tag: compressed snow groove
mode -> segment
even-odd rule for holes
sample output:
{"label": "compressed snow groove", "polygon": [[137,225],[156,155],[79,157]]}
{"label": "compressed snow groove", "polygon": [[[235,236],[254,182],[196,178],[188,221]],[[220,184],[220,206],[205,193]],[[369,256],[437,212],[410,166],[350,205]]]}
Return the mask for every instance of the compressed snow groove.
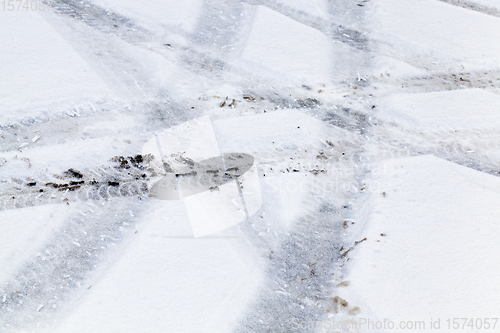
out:
{"label": "compressed snow groove", "polygon": [[268,282],[261,292],[258,303],[254,305],[257,310],[242,323],[236,332],[287,332],[292,331],[292,319],[296,318],[303,321],[313,318],[321,318],[329,304],[329,290],[323,287],[331,283],[333,269],[332,264],[338,261],[340,257],[340,247],[336,235],[341,228],[341,215],[335,207],[326,205],[321,208],[319,213],[304,217],[298,223],[300,227],[282,240],[279,248],[270,248],[263,239],[260,246],[269,248],[267,252],[271,263],[268,269]]}
{"label": "compressed snow groove", "polygon": [[[240,77],[249,79],[253,77],[251,73],[245,73],[244,69],[231,67],[224,59],[224,55],[213,51],[217,49],[211,44],[200,44],[190,43],[190,47],[165,44],[154,34],[131,20],[119,14],[111,12],[89,2],[84,1],[64,0],[56,5],[54,9],[64,15],[76,19],[93,28],[105,34],[111,34],[130,44],[156,53],[163,57],[167,54],[176,53],[186,69],[198,75],[207,76],[217,74],[223,74],[222,70],[238,72]],[[237,35],[238,22],[233,20],[240,14],[231,9],[235,6],[221,5],[222,9],[226,10],[224,21],[216,20],[214,12],[212,18],[206,18],[205,23],[200,22],[198,35],[206,33],[217,37],[218,43],[234,39]],[[199,40],[196,33],[191,38],[195,41]],[[174,36],[178,31],[169,31],[165,29]],[[207,4],[209,10],[218,11]],[[225,28],[228,22],[232,23],[230,28]],[[228,76],[228,80],[234,79]]]}
{"label": "compressed snow groove", "polygon": [[452,5],[479,12],[485,14],[500,17],[500,11],[494,8],[491,8],[478,3],[473,2],[475,1],[455,0],[438,0]]}
{"label": "compressed snow groove", "polygon": [[341,42],[360,50],[368,51],[368,38],[358,31],[354,29],[338,24],[332,23],[328,20],[322,17],[315,16],[298,10],[293,7],[277,1],[261,0],[246,0],[247,3],[254,5],[261,5],[269,8],[298,22],[321,32],[335,41]]}
{"label": "compressed snow groove", "polygon": [[[237,97],[212,96],[217,110],[233,112],[230,116],[238,115],[231,105],[267,113],[281,108],[300,109],[345,132],[339,142],[325,141],[321,150],[274,152],[256,152],[255,158],[266,165],[258,171],[264,175],[307,172],[313,175],[316,182],[332,181],[336,162],[349,174],[343,175],[353,188],[341,190],[322,198],[311,196],[310,211],[295,220],[293,228],[285,233],[274,235],[263,215],[258,214],[240,226],[241,233],[257,249],[267,265],[264,284],[255,302],[235,330],[243,332],[293,332],[292,319],[303,321],[323,320],[335,306],[331,293],[335,285],[341,282],[342,265],[349,259],[349,251],[358,243],[346,243],[341,234],[355,212],[352,203],[361,198],[365,188],[363,180],[369,171],[368,165],[391,158],[429,154],[496,176],[500,176],[500,162],[494,153],[499,147],[500,138],[496,129],[478,128],[463,130],[408,130],[402,126],[377,119],[377,97],[400,92],[409,93],[478,88],[500,93],[500,70],[444,72],[446,68],[430,55],[417,53],[394,42],[368,39],[358,21],[369,1],[350,2],[339,1],[329,5],[330,11],[326,16],[314,15],[278,1],[250,0],[243,2],[208,0],[203,2],[203,13],[192,33],[165,27],[165,34],[186,37],[187,45],[165,44],[164,36],[158,36],[130,18],[104,9],[87,1],[63,0],[55,3],[55,9],[72,29],[73,37],[78,37],[96,54],[106,49],[101,60],[132,86],[137,84],[140,98],[147,99],[117,112],[117,118],[129,114],[131,127],[113,132],[85,133],[86,125],[106,120],[107,111],[117,111],[114,103],[68,110],[69,114],[57,115],[48,119],[31,119],[0,127],[0,138],[10,154],[25,147],[36,148],[78,139],[119,137],[120,141],[134,137],[138,146],[156,131],[198,116],[211,97],[194,93],[190,100],[180,97],[135,72],[137,61],[118,46],[125,43],[147,52],[152,52],[177,65],[204,84],[204,88],[220,84],[237,87]],[[82,168],[71,168],[55,175],[34,170],[32,176],[3,178],[0,184],[0,211],[54,203],[63,203],[78,209],[40,250],[38,255],[27,262],[6,285],[0,287],[0,327],[19,329],[47,319],[79,289],[86,287],[85,280],[109,255],[114,245],[123,240],[136,223],[135,217],[147,203],[148,186],[154,173],[143,166],[141,155],[127,156],[125,151],[108,165],[104,163]],[[301,86],[299,95],[278,79],[261,78],[250,70],[233,65],[230,60],[241,48],[245,35],[253,26],[243,17],[256,7],[247,4],[267,7],[307,27],[315,29],[347,48],[362,54],[368,66],[372,51],[434,72],[399,79],[363,77],[366,68],[354,68],[362,73],[328,89],[345,96],[326,102],[316,87]],[[499,17],[497,10],[478,6],[472,1],[440,0],[449,3]],[[52,136],[33,141],[33,132],[42,133],[48,127],[54,127]],[[341,21],[336,15],[352,15],[356,16]],[[327,162],[303,167],[306,163],[316,164],[316,159]],[[0,156],[0,169],[7,160]],[[65,127],[71,127],[73,132],[65,133]]]}
{"label": "compressed snow groove", "polygon": [[320,161],[316,171],[316,181],[320,184],[330,181],[337,170],[342,170],[336,179],[340,183],[350,184],[346,188],[331,190],[309,203],[310,212],[304,214],[294,222],[294,227],[287,233],[274,238],[267,228],[264,216],[256,216],[240,228],[245,237],[260,250],[260,255],[269,261],[266,271],[266,282],[261,291],[259,297],[246,317],[236,328],[235,332],[294,332],[294,321],[319,321],[334,310],[335,306],[331,293],[332,287],[341,282],[339,271],[348,258],[344,253],[351,244],[344,244],[341,235],[353,213],[352,202],[363,196],[363,178],[367,170],[357,167],[366,158],[364,148],[366,141],[360,133],[364,133],[365,118],[354,112],[342,110],[346,114],[345,119],[350,122],[349,136],[343,141],[334,145],[328,142],[321,155],[316,156]]}
{"label": "compressed snow groove", "polygon": [[[117,132],[110,129],[104,129],[96,134],[87,132],[87,127],[100,122],[105,122],[120,116],[125,113],[137,122],[137,126],[127,130],[128,133],[121,135],[124,140],[129,140],[133,138],[139,138],[143,140],[149,139],[150,134],[144,132],[143,122],[148,121],[148,131],[157,131],[169,126],[183,122],[193,117],[194,111],[185,111],[179,116],[182,106],[172,101],[150,101],[146,103],[140,102],[129,105],[115,105],[107,107],[90,107],[86,109],[78,108],[78,116],[69,115],[70,110],[48,117],[38,117],[34,119],[24,119],[18,122],[0,126],[0,138],[5,151],[23,150],[27,148],[41,147],[60,144],[67,141],[82,138],[105,138]],[[31,141],[36,132],[41,138],[35,142]],[[27,143],[26,147],[19,148],[23,143]],[[71,127],[72,131],[67,131],[66,127]],[[66,140],[60,139],[63,134]]]}
{"label": "compressed snow groove", "polygon": [[415,131],[385,123],[385,121],[375,120],[369,131],[372,139],[375,143],[377,156],[372,157],[381,160],[390,158],[431,154],[457,164],[461,165],[496,176],[500,176],[500,160],[490,153],[496,151],[500,145],[500,137],[497,129],[493,128],[464,129],[460,130],[437,130]]}
{"label": "compressed snow groove", "polygon": [[219,58],[213,58],[201,52],[197,51],[193,47],[187,48],[177,49],[176,45],[167,45],[160,43],[159,39],[151,32],[125,17],[119,14],[109,11],[89,2],[83,1],[66,0],[58,2],[54,9],[62,14],[80,21],[89,26],[105,34],[113,34],[125,42],[157,53],[163,56],[165,51],[172,52],[172,46],[186,58],[185,63],[191,68],[193,63],[202,66],[209,64],[211,68],[222,68],[226,65],[223,60]]}
{"label": "compressed snow groove", "polygon": [[[189,45],[165,44],[164,38],[159,37],[136,22],[86,1],[65,0],[57,4],[54,9],[69,18],[73,18],[95,30],[92,43],[87,42],[89,31],[72,22],[68,24],[96,54],[102,51],[94,45],[96,39],[100,41],[102,48],[109,48],[109,35],[113,35],[126,43],[159,55],[170,61],[173,54],[179,60],[177,64],[194,75],[228,85],[241,86],[243,91],[252,91],[267,104],[265,109],[314,107],[320,103],[316,98],[292,98],[285,92],[287,88],[278,80],[260,77],[246,67],[235,65],[226,61],[237,44],[237,39],[244,35],[244,22],[239,21],[238,17],[245,13],[242,5],[235,2],[214,1],[209,3],[204,7],[211,13],[207,18],[203,18],[196,27],[196,31],[189,35]],[[166,95],[170,92],[160,92],[164,95],[158,103],[156,87],[152,86],[148,79],[134,73],[141,64],[130,65],[136,61],[131,59],[117,47],[102,55],[104,61],[117,75],[122,76],[127,73],[123,79],[127,80],[129,85],[135,86],[138,81],[142,89],[141,94],[145,93],[151,100],[146,106],[148,110],[160,109],[160,117],[167,116],[171,122],[177,123],[181,120],[189,120],[193,115],[184,115],[185,101]],[[206,35],[216,38],[215,44],[200,42]],[[164,27],[168,36],[175,36],[181,32]],[[214,47],[225,42],[232,43],[227,47]],[[137,105],[133,110],[140,110],[143,105]],[[345,30],[339,38],[347,38]],[[265,88],[272,84],[272,91]],[[127,59],[126,63],[115,59]],[[166,103],[171,105],[158,105]],[[238,102],[246,100],[242,98]]]}
{"label": "compressed snow groove", "polygon": [[230,52],[238,42],[240,28],[243,18],[244,7],[243,3],[234,2],[230,3],[218,0],[208,0],[204,2],[202,11],[205,13],[199,20],[193,36],[193,41],[199,45],[208,49],[211,54],[218,55],[223,58],[225,53]]}
{"label": "compressed snow groove", "polygon": [[[403,89],[415,92],[423,92],[436,91],[453,90],[473,88],[482,88],[496,93],[500,93],[500,70],[485,70],[483,71],[457,72],[436,72],[431,75],[422,77],[414,77],[402,79],[384,78],[369,78],[370,84],[378,87],[382,93],[386,93],[386,91],[390,93],[394,92],[394,86],[399,86]],[[388,85],[387,87],[383,85]]]}
{"label": "compressed snow groove", "polygon": [[86,172],[82,172],[70,169],[61,175],[56,175],[50,179],[46,178],[13,179],[9,182],[4,181],[2,187],[2,194],[0,198],[0,210],[20,208],[44,204],[67,202],[73,202],[81,200],[99,200],[117,197],[135,197],[140,198],[148,195],[148,181],[155,173],[144,168],[142,155],[126,157],[120,156],[112,159],[117,165],[110,167],[100,168]]}
{"label": "compressed snow groove", "polygon": [[[0,293],[5,301],[0,303],[0,327],[18,330],[48,317],[62,302],[67,301],[72,291],[81,286],[83,282],[102,260],[107,256],[109,251],[114,247],[135,224],[136,220],[132,218],[140,203],[139,199],[129,199],[118,201],[110,199],[102,202],[99,206],[89,203],[78,206],[81,214],[76,214],[66,222],[64,226],[52,235],[52,239],[39,249],[38,255],[25,264],[23,269],[19,270],[13,279],[0,286]],[[44,309],[38,309],[42,303]]]}
{"label": "compressed snow groove", "polygon": [[372,124],[368,121],[368,117],[365,112],[361,111],[354,110],[348,107],[339,107],[326,109],[326,115],[321,119],[324,121],[334,126],[348,130],[348,131],[360,134],[364,134],[366,131]]}
{"label": "compressed snow groove", "polygon": [[[62,14],[84,22],[90,26],[95,27],[104,32],[109,33],[113,32],[119,34],[124,38],[137,40],[145,37],[145,31],[133,23],[130,19],[118,14],[106,10],[89,2],[70,0],[63,0],[55,2],[54,7],[55,10]],[[122,29],[125,31],[122,33]]]}

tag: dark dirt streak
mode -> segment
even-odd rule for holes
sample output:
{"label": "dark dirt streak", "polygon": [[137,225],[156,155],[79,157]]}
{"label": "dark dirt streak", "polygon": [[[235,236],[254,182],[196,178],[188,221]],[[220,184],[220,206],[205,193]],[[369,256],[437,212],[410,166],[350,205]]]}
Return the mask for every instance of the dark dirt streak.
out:
{"label": "dark dirt streak", "polygon": [[[49,182],[37,181],[20,181],[22,185],[16,185],[5,191],[0,197],[4,206],[0,206],[0,210],[26,207],[54,203],[107,199],[111,197],[136,197],[140,198],[148,196],[148,181],[154,175],[154,171],[145,168],[143,164],[144,160],[142,155],[125,157],[117,156],[110,159],[114,164],[102,170],[107,170],[104,175],[96,176],[99,172],[90,171],[86,172],[70,169],[61,175],[55,175],[56,181]],[[109,188],[118,188],[116,192],[109,193]]]}
{"label": "dark dirt streak", "polygon": [[[12,198],[18,204],[11,208],[16,208],[51,203],[72,203],[80,214],[72,214],[60,229],[55,231],[49,240],[40,248],[37,256],[29,259],[7,284],[0,285],[0,299],[6,299],[0,303],[0,327],[8,327],[21,330],[25,327],[29,327],[40,321],[47,323],[52,314],[61,307],[68,307],[71,294],[81,286],[100,263],[113,252],[116,245],[123,241],[124,235],[130,235],[138,219],[133,218],[143,205],[148,194],[147,182],[152,173],[144,167],[144,159],[142,155],[134,156],[116,156],[110,159],[111,165],[94,172],[70,168],[65,172],[54,177],[58,182],[31,181],[23,184],[22,180],[17,181]],[[111,193],[110,187],[121,189]],[[101,200],[98,206],[94,204],[94,200]]]}

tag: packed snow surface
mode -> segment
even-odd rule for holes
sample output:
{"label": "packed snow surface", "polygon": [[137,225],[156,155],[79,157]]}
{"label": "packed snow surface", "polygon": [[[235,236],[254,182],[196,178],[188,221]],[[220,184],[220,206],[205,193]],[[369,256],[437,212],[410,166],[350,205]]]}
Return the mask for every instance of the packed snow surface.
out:
{"label": "packed snow surface", "polygon": [[[500,324],[492,325],[500,313],[499,265],[500,139],[500,4],[494,0],[288,0],[155,0],[144,2],[129,0],[65,0],[29,7],[0,6],[0,332],[96,332],[328,332],[325,324],[357,322],[358,327],[340,327],[336,332],[400,332],[419,322],[421,332],[453,332],[454,318],[469,318],[463,332],[498,332]],[[375,325],[392,321],[395,329]]]}

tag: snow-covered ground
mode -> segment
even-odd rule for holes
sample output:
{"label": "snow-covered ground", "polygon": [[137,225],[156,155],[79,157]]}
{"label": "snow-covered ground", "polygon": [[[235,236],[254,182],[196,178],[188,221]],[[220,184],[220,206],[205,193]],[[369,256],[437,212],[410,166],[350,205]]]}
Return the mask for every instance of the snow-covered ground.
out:
{"label": "snow-covered ground", "polygon": [[397,331],[454,332],[457,324],[463,332],[498,332],[500,310],[499,267],[500,87],[500,3],[495,0],[292,0],[205,0],[171,1],[59,0],[49,6],[0,7],[0,332],[390,332]]}
{"label": "snow-covered ground", "polygon": [[342,287],[337,288],[338,295],[349,302],[348,312],[359,306],[359,311],[353,319],[361,323],[367,318],[374,322],[392,321],[394,326],[388,323],[385,330],[362,325],[363,331],[395,332],[418,322],[424,322],[417,331],[424,332],[432,331],[434,322],[438,321],[442,332],[453,332],[453,318],[467,318],[467,325],[472,318],[473,326],[464,326],[466,332],[476,332],[480,329],[474,325],[483,323],[485,318],[496,318],[500,306],[498,278],[500,267],[497,259],[500,248],[496,240],[500,232],[498,220],[499,178],[476,171],[426,154],[426,156],[396,159],[384,162],[379,168],[386,171],[370,178],[371,193],[361,218],[367,221],[364,226],[351,226],[359,240],[366,239],[358,244],[351,255],[352,262],[346,265],[346,278],[350,283],[348,288]]}
{"label": "snow-covered ground", "polygon": [[2,32],[0,42],[4,51],[0,53],[0,61],[4,64],[0,68],[0,75],[2,79],[0,85],[0,114],[2,125],[44,115],[49,117],[61,109],[73,105],[77,106],[84,105],[88,108],[93,103],[100,102],[113,97],[113,89],[106,83],[106,78],[94,70],[76,50],[37,12],[7,12],[2,12]]}

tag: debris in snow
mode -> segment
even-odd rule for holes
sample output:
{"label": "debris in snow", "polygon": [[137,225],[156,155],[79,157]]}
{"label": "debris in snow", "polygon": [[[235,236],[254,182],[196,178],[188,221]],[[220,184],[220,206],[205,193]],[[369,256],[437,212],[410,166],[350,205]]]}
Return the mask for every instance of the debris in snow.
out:
{"label": "debris in snow", "polygon": [[344,281],[336,285],[336,287],[345,287],[350,285],[350,281]]}
{"label": "debris in snow", "polygon": [[365,238],[361,239],[363,240],[355,241],[355,245],[357,245],[367,240],[366,236]]}
{"label": "debris in snow", "polygon": [[348,306],[348,302],[340,297],[339,296],[335,296],[333,299],[333,302],[336,303],[340,304],[345,307]]}
{"label": "debris in snow", "polygon": [[351,315],[355,315],[360,312],[360,308],[357,306],[353,306],[355,307],[350,308],[348,312],[350,316]]}
{"label": "debris in snow", "polygon": [[250,101],[255,101],[255,97],[253,95],[249,94],[243,94],[243,99]]}

